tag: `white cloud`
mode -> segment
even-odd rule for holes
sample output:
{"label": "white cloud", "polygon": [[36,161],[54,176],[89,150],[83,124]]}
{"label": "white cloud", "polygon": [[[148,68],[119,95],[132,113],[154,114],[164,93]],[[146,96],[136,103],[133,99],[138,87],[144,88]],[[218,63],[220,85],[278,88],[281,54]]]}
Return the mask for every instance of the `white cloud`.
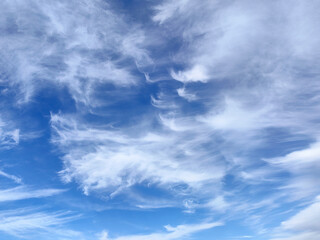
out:
{"label": "white cloud", "polygon": [[178,0],[173,2],[171,1],[165,1],[164,4],[156,6],[155,11],[156,9],[156,13],[153,17],[153,20],[160,23],[160,24],[163,23],[172,17],[177,13],[179,13],[179,11],[182,11],[186,5],[189,1],[190,0]]}
{"label": "white cloud", "polygon": [[282,237],[272,239],[274,240],[303,240],[307,239],[314,240],[319,239],[320,235],[320,197],[318,196],[315,202],[305,208],[287,220],[281,223],[280,231],[281,229],[283,232],[279,234],[285,235]]}
{"label": "white cloud", "polygon": [[171,75],[173,79],[180,81],[184,83],[193,82],[197,82],[197,81],[205,83],[209,78],[208,73],[207,75],[206,70],[203,66],[199,65],[195,65],[197,66],[193,66],[192,69],[184,71],[178,71],[177,73],[173,71],[171,71]]}
{"label": "white cloud", "polygon": [[172,31],[172,35],[181,37],[185,42],[184,46],[177,55],[178,61],[194,67],[201,66],[209,73],[205,74],[212,79],[226,78],[231,76],[238,79],[248,78],[250,73],[257,74],[262,77],[279,70],[283,67],[292,68],[286,63],[292,63],[300,58],[308,61],[317,58],[312,49],[318,49],[320,31],[316,28],[319,17],[315,9],[319,7],[318,2],[314,1],[307,3],[303,1],[295,1],[296,4],[288,5],[287,1],[268,2],[234,1],[230,2],[220,1],[205,1],[197,2],[185,0],[178,1],[163,1],[157,6],[153,20]]}
{"label": "white cloud", "polygon": [[[301,1],[289,6],[286,1],[270,2],[257,2],[253,4],[249,1],[234,2],[214,1],[203,1],[199,2],[189,1],[164,1],[157,6],[153,20],[161,23],[160,27],[172,30],[172,37],[180,37],[185,44],[179,50],[173,59],[175,63],[182,64],[186,70],[178,72],[172,70],[172,77],[183,82],[199,81],[205,84],[210,80],[221,80],[226,83],[207,84],[205,90],[201,91],[197,88],[189,88],[188,94],[192,97],[193,89],[206,101],[207,113],[197,118],[217,130],[223,130],[226,135],[230,134],[230,138],[236,141],[242,139],[243,134],[236,136],[237,131],[244,132],[255,138],[249,138],[250,142],[258,141],[264,136],[263,131],[269,128],[283,128],[293,134],[308,134],[314,139],[318,134],[317,114],[319,107],[319,87],[316,83],[319,73],[315,70],[319,61],[319,55],[312,53],[311,49],[317,49],[319,44],[316,36],[320,36],[320,32],[316,24],[319,20],[319,16],[315,10],[319,7],[317,2],[306,3]],[[183,90],[177,91],[183,95]]]}
{"label": "white cloud", "polygon": [[197,96],[195,94],[189,93],[187,92],[185,88],[180,88],[176,90],[178,91],[177,92],[179,96],[186,99],[186,100],[192,102],[190,101],[194,101],[197,100]]}
{"label": "white cloud", "polygon": [[108,232],[104,230],[105,231],[102,231],[99,235],[98,233],[99,240],[109,240],[108,236]]}
{"label": "white cloud", "polygon": [[272,158],[274,159],[269,159],[268,161],[274,164],[280,165],[286,168],[288,168],[292,171],[296,172],[300,172],[304,170],[306,168],[319,168],[320,166],[320,142],[315,142],[305,149],[294,151],[282,157]]}
{"label": "white cloud", "polygon": [[0,148],[10,148],[19,144],[20,138],[20,130],[16,128],[16,129],[11,126],[7,123],[5,123],[0,117]]}
{"label": "white cloud", "polygon": [[[87,124],[73,122],[60,115],[53,115],[51,120],[55,135],[52,140],[65,154],[63,158],[65,168],[60,173],[65,181],[77,180],[86,194],[93,190],[106,191],[113,196],[133,186],[141,184],[168,190],[173,199],[185,198],[186,194],[196,193],[200,196],[212,195],[219,186],[213,187],[208,192],[205,188],[206,184],[218,182],[224,175],[224,166],[221,161],[202,146],[211,138],[207,133],[197,136],[192,132],[180,131],[152,132],[142,128],[135,126],[135,132],[127,134],[133,130],[128,129],[118,130],[105,130],[91,127]],[[185,186],[179,190],[179,185]],[[142,206],[138,201],[137,205]]]}
{"label": "white cloud", "polygon": [[38,209],[24,208],[19,209],[0,211],[0,216],[1,220],[0,225],[0,231],[20,238],[29,238],[40,237],[43,239],[72,239],[76,238],[81,239],[81,234],[78,232],[66,229],[61,226],[75,219],[79,216],[65,212],[51,212],[39,211]]}
{"label": "white cloud", "polygon": [[225,200],[223,196],[217,196],[217,197],[211,200],[207,203],[204,206],[209,208],[213,210],[215,210],[219,212],[225,212],[231,205]]}
{"label": "white cloud", "polygon": [[320,235],[317,233],[311,232],[307,232],[309,233],[300,233],[286,237],[271,239],[274,240],[318,240]]}
{"label": "white cloud", "polygon": [[4,172],[0,170],[0,176],[2,176],[12,180],[16,183],[20,184],[21,182],[22,184],[22,179],[14,175],[9,174]]}
{"label": "white cloud", "polygon": [[287,229],[297,231],[305,230],[314,232],[318,231],[320,237],[320,202],[316,202],[301,211],[289,219],[289,220],[282,222],[281,226],[285,229]]}
{"label": "white cloud", "polygon": [[165,226],[165,228],[167,232],[163,233],[153,233],[145,235],[132,235],[122,236],[114,238],[107,238],[105,239],[116,240],[151,240],[149,239],[156,240],[169,240],[180,239],[185,238],[197,232],[224,225],[220,222],[206,222],[204,223],[197,224],[183,225],[179,225],[175,227],[173,227],[169,225]]}
{"label": "white cloud", "polygon": [[266,114],[266,109],[258,109],[255,111],[250,108],[246,109],[246,106],[242,107],[239,102],[229,99],[225,99],[225,105],[224,109],[220,112],[215,113],[204,116],[199,117],[199,120],[205,122],[213,128],[219,130],[229,130],[237,132],[259,129],[266,127],[272,123],[269,123],[270,119],[263,118]]}
{"label": "white cloud", "polygon": [[[163,1],[157,5],[153,20],[158,23],[160,28],[170,33],[173,39],[177,38],[183,42],[172,58],[171,77],[187,85],[189,96],[201,96],[189,105],[185,102],[181,104],[170,96],[166,97],[167,89],[161,89],[162,103],[159,108],[163,124],[173,131],[180,132],[189,131],[189,125],[196,129],[192,134],[197,135],[201,131],[211,132],[212,140],[219,139],[221,144],[214,144],[213,149],[223,156],[229,168],[226,173],[235,176],[237,180],[246,186],[255,186],[253,191],[260,191],[271,186],[278,196],[291,196],[284,201],[307,200],[319,193],[318,142],[297,152],[295,147],[298,141],[308,143],[319,140],[319,108],[320,104],[318,79],[320,75],[317,69],[320,61],[318,50],[320,32],[318,27],[319,17],[316,10],[320,7],[317,1],[306,2],[298,0],[293,4],[283,1],[272,2],[230,1],[209,1]],[[279,197],[275,203],[273,196],[265,196],[266,200],[263,207],[271,206],[275,208],[282,204]],[[265,159],[267,154],[280,155],[284,152],[293,152],[284,156]],[[179,95],[186,98],[184,88],[179,87],[177,91]],[[199,109],[191,108],[195,101],[199,105]],[[259,203],[255,196],[250,196],[252,201]],[[165,106],[175,105],[175,109],[165,108]],[[244,197],[247,201],[249,196]]]}
{"label": "white cloud", "polygon": [[317,184],[320,180],[319,172],[320,170],[320,159],[319,155],[320,151],[320,142],[315,142],[309,146],[304,149],[300,150],[294,151],[282,157],[278,157],[269,159],[264,159],[274,167],[280,167],[284,171],[291,173],[291,178],[287,182],[283,188],[285,190],[289,190],[294,198],[304,198],[309,196],[313,196],[318,193],[320,189],[318,184]]}
{"label": "white cloud", "polygon": [[67,86],[73,98],[78,102],[89,104],[97,104],[96,93],[101,87],[107,84],[113,84],[119,87],[125,87],[138,83],[138,78],[134,75],[132,70],[137,66],[141,69],[146,67],[152,63],[147,51],[143,49],[144,39],[144,32],[133,24],[128,24],[123,17],[114,13],[109,4],[99,0],[90,1],[86,0],[79,1],[56,1],[51,3],[44,1],[31,1],[27,3],[23,1],[2,1],[0,5],[2,11],[0,29],[5,33],[0,38],[1,46],[7,46],[1,49],[3,61],[0,71],[3,76],[8,76],[2,80],[7,82],[13,89],[19,88],[21,93],[18,97],[20,102],[28,102],[40,88]]}
{"label": "white cloud", "polygon": [[25,199],[36,198],[40,198],[47,197],[59,194],[67,190],[59,189],[46,189],[34,190],[27,187],[22,186],[18,186],[18,187],[6,189],[0,189],[0,202],[13,201]]}
{"label": "white cloud", "polygon": [[[183,205],[190,212],[204,206],[222,214],[228,210],[253,212],[259,208],[277,207],[274,198],[269,196],[261,202],[245,192],[237,191],[255,185],[253,192],[262,190],[266,182],[274,184],[272,190],[298,195],[294,200],[308,197],[318,194],[319,170],[319,143],[314,144],[303,150],[294,151],[284,156],[261,161],[266,146],[270,150],[276,144],[300,138],[306,141],[319,138],[318,116],[320,103],[317,65],[319,61],[317,53],[319,35],[317,2],[296,1],[296,4],[289,4],[285,1],[269,2],[235,1],[198,1],[178,0],[174,1],[164,1],[155,7],[154,21],[159,23],[160,32],[165,28],[168,38],[178,38],[183,43],[174,56],[166,59],[172,78],[181,82],[175,92],[165,93],[166,86],[151,98],[151,103],[161,114],[147,116],[147,123],[141,118],[141,125],[114,128],[82,122],[74,115],[51,115],[51,124],[53,131],[52,142],[62,150],[64,167],[60,173],[65,182],[76,181],[87,195],[92,191],[106,192],[112,197],[122,193],[130,195],[133,186],[140,185],[164,189],[171,194],[166,201],[162,199],[154,202],[134,196],[133,205],[143,208],[152,208]],[[144,46],[147,36],[138,26],[127,24],[125,19],[115,13],[102,1],[90,1],[84,0],[63,2],[30,1],[30,7],[22,1],[3,1],[0,5],[4,12],[0,26],[1,30],[8,30],[7,25],[12,24],[10,34],[0,40],[3,45],[9,47],[2,49],[1,76],[13,76],[5,80],[22,91],[21,101],[28,101],[39,88],[44,88],[51,84],[55,86],[67,86],[72,97],[78,102],[93,106],[101,103],[97,97],[103,87],[112,84],[117,87],[113,92],[117,99],[124,97],[123,87],[133,86],[139,82],[133,71],[135,67],[148,77],[147,68],[154,63]],[[3,190],[3,201],[49,196],[60,190],[32,190],[29,194],[22,188]],[[132,239],[174,239],[187,235],[183,227],[175,228],[167,227],[168,232],[128,237]],[[19,143],[19,129],[12,129],[0,131],[0,141],[6,145],[15,145]],[[228,197],[237,203],[229,203],[221,192],[227,174],[239,181]],[[296,238],[315,238],[316,232],[300,233]],[[198,107],[189,107],[185,101],[176,101],[176,93]],[[268,131],[285,132],[285,137],[275,134]],[[278,179],[275,174],[287,172],[291,176],[283,175]],[[101,239],[108,239],[108,232],[102,232]],[[165,79],[156,75],[155,82]],[[243,198],[251,204],[240,204]],[[158,118],[157,127],[151,122]],[[86,108],[83,112],[91,111]]]}

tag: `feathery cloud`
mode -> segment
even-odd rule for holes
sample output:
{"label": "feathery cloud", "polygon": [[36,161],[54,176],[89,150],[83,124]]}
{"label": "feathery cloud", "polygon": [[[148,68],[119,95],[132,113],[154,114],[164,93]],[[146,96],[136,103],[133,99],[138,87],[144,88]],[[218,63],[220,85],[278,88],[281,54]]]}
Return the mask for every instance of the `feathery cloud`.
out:
{"label": "feathery cloud", "polygon": [[0,30],[5,34],[0,37],[1,45],[5,47],[0,49],[2,60],[0,72],[3,77],[2,81],[6,82],[14,88],[18,88],[21,94],[17,97],[20,103],[28,102],[37,91],[44,88],[66,86],[76,102],[87,104],[97,104],[94,96],[101,87],[112,84],[122,88],[137,83],[138,79],[133,73],[136,66],[134,62],[141,67],[152,63],[147,51],[142,48],[144,34],[138,26],[126,22],[123,17],[113,12],[108,3],[98,0],[90,1],[86,0],[76,1],[61,1],[49,2],[47,1],[2,1],[0,6],[2,10]]}
{"label": "feathery cloud", "polygon": [[122,236],[114,238],[108,238],[108,234],[106,234],[105,230],[103,233],[102,231],[102,236],[101,240],[147,240],[151,239],[156,240],[171,240],[184,238],[189,236],[197,232],[224,225],[220,222],[206,222],[204,223],[197,224],[183,225],[179,225],[175,227],[173,227],[169,225],[165,226],[165,228],[167,232],[163,233],[154,233],[146,235],[134,235]]}
{"label": "feathery cloud", "polygon": [[76,215],[65,212],[53,212],[39,211],[38,209],[26,208],[22,208],[18,209],[2,211],[0,213],[1,220],[0,225],[0,231],[13,236],[21,238],[26,238],[33,236],[42,237],[42,239],[57,239],[58,236],[61,239],[66,239],[78,237],[81,240],[81,233],[63,228],[62,225],[67,223],[76,219],[77,217]]}
{"label": "feathery cloud", "polygon": [[43,189],[35,190],[31,188],[23,186],[19,186],[17,187],[6,189],[0,189],[0,202],[12,201],[23,200],[21,199],[40,198],[47,197],[59,194],[66,191],[67,190],[61,189]]}

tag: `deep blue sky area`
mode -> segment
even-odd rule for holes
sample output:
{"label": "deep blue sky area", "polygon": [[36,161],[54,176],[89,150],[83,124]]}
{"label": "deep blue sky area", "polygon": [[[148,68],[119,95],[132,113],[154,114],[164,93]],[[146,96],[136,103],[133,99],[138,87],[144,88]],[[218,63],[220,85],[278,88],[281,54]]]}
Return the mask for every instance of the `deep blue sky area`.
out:
{"label": "deep blue sky area", "polygon": [[36,239],[45,240],[240,240],[320,240],[320,124],[319,120],[320,102],[319,66],[320,62],[320,2],[297,0],[262,1],[178,0],[130,0],[124,1],[108,0],[2,0],[0,4],[0,240]]}

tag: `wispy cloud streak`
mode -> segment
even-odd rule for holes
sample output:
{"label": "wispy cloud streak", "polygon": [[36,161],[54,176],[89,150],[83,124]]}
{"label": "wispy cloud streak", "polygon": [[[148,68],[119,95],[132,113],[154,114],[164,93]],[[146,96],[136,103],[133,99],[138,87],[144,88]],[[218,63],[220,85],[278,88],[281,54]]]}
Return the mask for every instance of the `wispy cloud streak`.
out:
{"label": "wispy cloud streak", "polygon": [[51,212],[39,211],[38,209],[24,208],[19,209],[9,210],[0,212],[1,221],[0,224],[0,231],[7,233],[7,234],[22,238],[40,237],[40,236],[44,239],[53,239],[57,237],[69,239],[69,238],[79,237],[81,240],[81,235],[79,232],[73,231],[67,229],[63,229],[62,225],[76,219],[77,217],[76,215],[65,212]]}
{"label": "wispy cloud streak", "polygon": [[[179,185],[186,185],[180,190],[187,191],[198,191],[207,194],[203,187],[210,182],[216,182],[224,176],[224,167],[217,157],[209,157],[209,152],[202,148],[202,144],[205,144],[209,136],[204,135],[198,137],[187,135],[175,131],[151,132],[146,132],[140,135],[135,131],[131,134],[126,134],[125,131],[119,131],[110,129],[106,130],[90,127],[90,125],[82,124],[79,122],[71,122],[61,115],[53,115],[51,119],[53,129],[55,134],[52,140],[66,155],[63,157],[65,168],[61,173],[62,177],[67,181],[74,179],[80,183],[85,193],[87,193],[91,190],[106,190],[110,193],[115,194],[123,188],[130,188],[138,184],[151,184],[170,191],[179,191]],[[202,154],[202,159],[197,158]],[[198,159],[197,163],[194,159]]]}
{"label": "wispy cloud streak", "polygon": [[75,101],[86,104],[97,104],[93,92],[97,92],[101,86],[113,84],[119,87],[125,87],[137,83],[138,79],[132,72],[136,67],[135,63],[141,67],[152,63],[147,51],[142,48],[144,37],[143,31],[133,24],[128,24],[121,16],[115,14],[108,3],[98,0],[91,1],[83,0],[81,1],[56,1],[51,3],[44,1],[2,1],[0,6],[2,10],[0,30],[4,33],[0,38],[2,47],[1,52],[2,60],[0,72],[3,77],[2,81],[6,82],[14,88],[18,88],[21,93],[18,97],[19,103],[28,102],[37,91],[44,88],[66,86]]}
{"label": "wispy cloud streak", "polygon": [[170,240],[186,238],[195,233],[223,225],[223,223],[219,222],[207,222],[209,223],[204,223],[189,225],[179,225],[175,227],[168,225],[164,228],[168,231],[164,233],[154,233],[146,235],[132,235],[124,236],[113,238],[109,238],[107,232],[102,232],[100,240],[147,240],[151,239],[156,240]]}
{"label": "wispy cloud streak", "polygon": [[61,189],[44,189],[34,190],[34,189],[23,186],[18,186],[18,187],[6,189],[0,189],[0,202],[14,201],[26,199],[36,198],[40,198],[52,196],[65,192],[67,190]]}

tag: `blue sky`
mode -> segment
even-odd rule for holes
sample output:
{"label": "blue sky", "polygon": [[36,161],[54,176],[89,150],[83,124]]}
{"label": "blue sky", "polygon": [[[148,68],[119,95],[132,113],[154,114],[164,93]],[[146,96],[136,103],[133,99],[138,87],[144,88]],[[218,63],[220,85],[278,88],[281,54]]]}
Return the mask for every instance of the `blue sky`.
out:
{"label": "blue sky", "polygon": [[320,46],[320,2],[316,0],[279,0],[275,1],[231,0],[158,0],[109,0],[2,0],[0,4],[0,228],[0,239],[85,240],[239,240],[243,239],[264,240],[320,240],[320,234],[320,86],[319,82]]}

